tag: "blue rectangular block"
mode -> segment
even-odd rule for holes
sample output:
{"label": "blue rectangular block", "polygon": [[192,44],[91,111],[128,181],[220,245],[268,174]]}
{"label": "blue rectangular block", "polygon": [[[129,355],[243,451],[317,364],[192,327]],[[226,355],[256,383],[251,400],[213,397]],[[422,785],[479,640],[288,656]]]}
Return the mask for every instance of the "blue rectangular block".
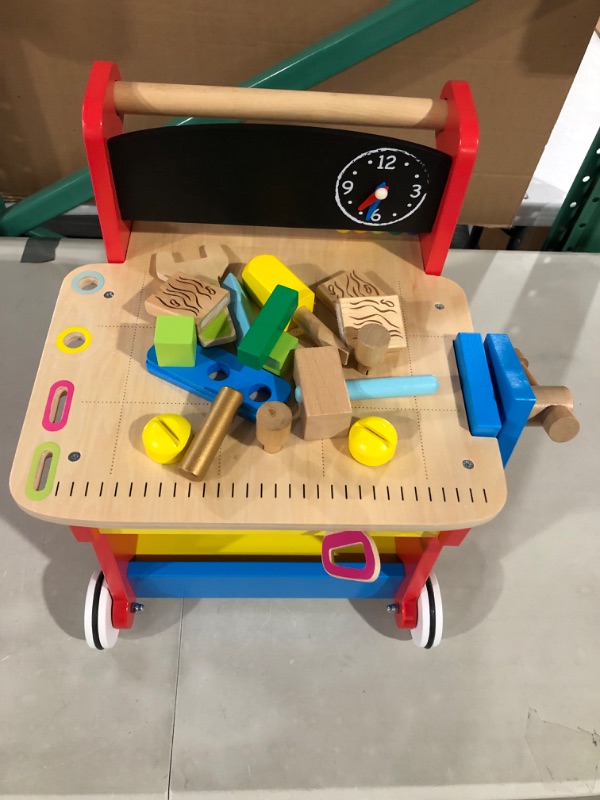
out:
{"label": "blue rectangular block", "polygon": [[500,413],[502,428],[497,437],[504,467],[508,461],[527,421],[535,402],[535,395],[508,336],[504,334],[488,334],[484,343],[485,349]]}
{"label": "blue rectangular block", "polygon": [[502,428],[487,360],[482,339],[479,333],[459,333],[454,342],[454,348],[469,425],[472,436],[496,437]]}
{"label": "blue rectangular block", "polygon": [[327,574],[320,561],[191,561],[177,562],[133,561],[129,563],[127,575],[136,596],[141,598],[160,597],[231,598],[393,598],[404,578],[405,572],[403,564],[399,562],[383,562],[378,579],[371,583],[337,579]]}
{"label": "blue rectangular block", "polygon": [[266,370],[255,370],[240,363],[236,356],[217,347],[204,348],[197,344],[195,367],[160,367],[157,362],[155,347],[150,347],[146,359],[146,368],[151,374],[212,402],[221,388],[225,386],[233,388],[244,394],[244,400],[237,414],[254,422],[259,407],[268,400],[286,402],[291,392],[290,384]]}

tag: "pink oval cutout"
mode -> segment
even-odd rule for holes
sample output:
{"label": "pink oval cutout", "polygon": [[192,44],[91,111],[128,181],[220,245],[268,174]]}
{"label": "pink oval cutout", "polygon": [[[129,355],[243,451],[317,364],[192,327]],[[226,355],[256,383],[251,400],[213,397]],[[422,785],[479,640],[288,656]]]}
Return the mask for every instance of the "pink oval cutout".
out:
{"label": "pink oval cutout", "polygon": [[[374,582],[380,575],[380,557],[374,541],[369,535],[361,531],[344,531],[325,535],[323,539],[321,556],[324,570],[333,577],[348,580],[354,580],[362,582]],[[363,545],[365,560],[364,566],[354,568],[337,564],[332,560],[332,551],[356,545]]]}
{"label": "pink oval cutout", "polygon": [[50,387],[42,421],[42,426],[49,431],[57,431],[63,428],[67,423],[74,392],[74,385],[69,380],[59,380]]}

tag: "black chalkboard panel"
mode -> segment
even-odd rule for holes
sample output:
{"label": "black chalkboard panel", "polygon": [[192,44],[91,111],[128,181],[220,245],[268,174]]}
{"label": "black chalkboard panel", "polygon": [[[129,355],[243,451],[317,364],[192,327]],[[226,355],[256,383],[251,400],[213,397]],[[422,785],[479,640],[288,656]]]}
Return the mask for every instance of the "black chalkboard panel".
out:
{"label": "black chalkboard panel", "polygon": [[[450,157],[429,147],[373,134],[313,127],[231,123],[217,123],[179,127],[165,127],[120,135],[109,140],[108,147],[122,218],[132,220],[194,222],[237,225],[403,231],[418,233],[431,230],[451,165]],[[374,198],[374,191],[383,187],[383,199]]]}

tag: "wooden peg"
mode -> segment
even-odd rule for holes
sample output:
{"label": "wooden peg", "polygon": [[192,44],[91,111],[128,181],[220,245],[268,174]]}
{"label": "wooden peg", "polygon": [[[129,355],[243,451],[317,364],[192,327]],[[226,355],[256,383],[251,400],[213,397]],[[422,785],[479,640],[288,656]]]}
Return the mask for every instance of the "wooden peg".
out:
{"label": "wooden peg", "polygon": [[572,412],[574,405],[573,397],[571,392],[567,387],[561,386],[541,386],[531,381],[531,373],[526,369],[525,371],[534,391],[536,401],[530,414],[529,420],[533,420],[540,416],[546,410],[554,406],[560,406],[565,408]]}
{"label": "wooden peg", "polygon": [[265,402],[257,411],[256,420],[256,432],[258,440],[266,452],[272,454],[279,452],[285,444],[291,432],[292,415],[290,407],[279,401]]}
{"label": "wooden peg", "polygon": [[341,364],[345,366],[348,362],[350,353],[348,349],[344,344],[321,320],[305,307],[300,306],[296,311],[293,318],[294,321],[314,343],[320,346],[332,346],[337,348],[339,355]]}
{"label": "wooden peg", "polygon": [[529,362],[520,350],[515,348],[525,374],[531,385],[536,398],[536,402],[530,414],[528,423],[542,425],[551,440],[558,443],[566,442],[574,438],[579,432],[580,424],[573,413],[574,403],[572,394],[568,388],[563,386],[540,386],[528,367]]}
{"label": "wooden peg", "polygon": [[368,375],[369,371],[379,365],[384,359],[388,351],[390,345],[391,337],[389,330],[377,323],[371,323],[366,325],[358,330],[357,339],[355,347],[355,355],[357,363],[357,370],[363,374]]}
{"label": "wooden peg", "polygon": [[558,443],[566,442],[572,439],[579,433],[580,427],[580,423],[574,415],[568,408],[559,406],[552,406],[544,411],[541,416],[541,421],[543,426],[551,440]]}

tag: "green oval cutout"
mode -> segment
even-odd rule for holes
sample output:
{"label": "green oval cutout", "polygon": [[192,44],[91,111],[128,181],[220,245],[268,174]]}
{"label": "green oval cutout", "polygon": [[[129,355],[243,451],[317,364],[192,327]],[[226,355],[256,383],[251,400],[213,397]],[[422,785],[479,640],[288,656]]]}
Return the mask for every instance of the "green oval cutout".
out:
{"label": "green oval cutout", "polygon": [[39,445],[34,451],[25,489],[26,496],[31,500],[36,501],[44,499],[49,495],[53,487],[60,454],[60,449],[58,445],[52,442],[46,442]]}

